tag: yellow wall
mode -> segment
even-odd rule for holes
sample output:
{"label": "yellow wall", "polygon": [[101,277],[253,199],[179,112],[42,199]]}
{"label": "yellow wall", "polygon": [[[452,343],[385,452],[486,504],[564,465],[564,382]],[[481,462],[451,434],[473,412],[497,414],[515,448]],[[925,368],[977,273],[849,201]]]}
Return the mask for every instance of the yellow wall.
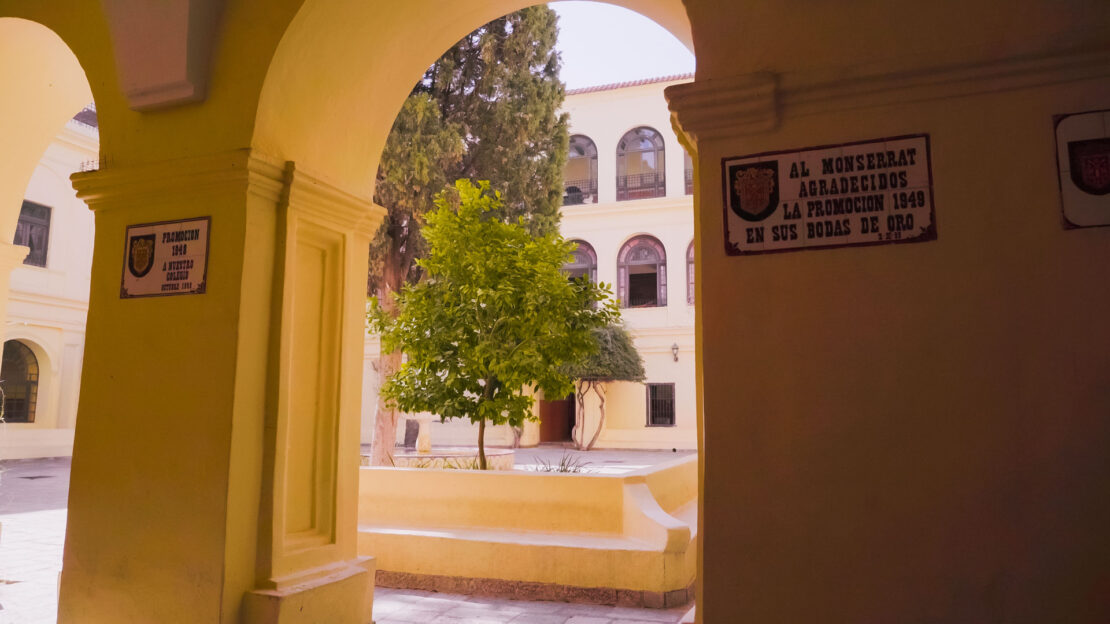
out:
{"label": "yellow wall", "polygon": [[[1110,6],[1101,0],[996,2],[944,0],[929,3],[664,1],[627,3],[681,22],[685,6],[699,63],[695,85],[674,91],[678,122],[696,141],[700,185],[696,207],[704,548],[699,616],[704,621],[1102,621],[1110,618],[1105,594],[1110,522],[1108,444],[1108,229],[1061,229],[1052,115],[1110,107]],[[143,114],[129,109],[120,89],[108,26],[97,2],[0,0],[0,15],[35,17],[59,34],[83,66],[101,114],[103,170],[78,184],[110,186],[98,208],[86,356],[76,438],[62,597],[62,621],[235,621],[244,594],[274,584],[273,570],[310,565],[270,539],[282,507],[281,455],[304,463],[302,443],[275,437],[282,419],[276,371],[288,369],[288,314],[311,303],[270,298],[292,283],[274,264],[292,240],[275,226],[283,194],[296,186],[284,162],[314,173],[307,185],[326,190],[323,204],[362,215],[331,223],[373,225],[369,182],[396,108],[424,66],[458,35],[524,2],[393,3],[332,0],[230,1],[220,26],[207,101]],[[938,240],[927,243],[733,258],[722,253],[721,157],[919,132],[931,134]],[[129,301],[117,298],[123,233],[126,224],[213,214],[210,290],[205,296]],[[354,491],[349,482],[357,463],[358,350],[347,349],[321,387],[338,393],[340,438],[317,467],[336,478],[335,563],[353,565]],[[338,297],[317,303],[340,317],[348,344],[358,344],[363,260],[347,253]],[[244,161],[220,159],[248,148],[277,171],[244,173]],[[32,99],[5,119],[43,123],[47,107]],[[28,140],[9,152],[28,168],[40,157]],[[4,50],[4,72],[36,57]]]}
{"label": "yellow wall", "polygon": [[[1063,230],[1057,184],[1052,115],[1110,107],[1105,51],[1094,62],[1045,60],[917,73],[910,69],[1050,53],[1063,47],[1106,44],[1110,12],[1104,2],[1008,4],[1003,17],[992,3],[768,3],[727,18],[713,11],[725,3],[690,2],[701,80],[769,69],[779,73],[776,103],[753,112],[739,91],[720,109],[731,115],[739,136],[721,136],[690,115],[689,126],[700,126],[699,303],[704,389],[704,586],[698,616],[706,621],[1094,621],[1107,616],[1105,565],[1110,558],[1107,447],[1110,431],[1109,341],[1110,231],[1101,229]],[[720,160],[724,157],[905,134],[930,133],[938,240],[929,243],[738,257],[723,254]],[[760,114],[779,115],[775,128],[760,127]]]}

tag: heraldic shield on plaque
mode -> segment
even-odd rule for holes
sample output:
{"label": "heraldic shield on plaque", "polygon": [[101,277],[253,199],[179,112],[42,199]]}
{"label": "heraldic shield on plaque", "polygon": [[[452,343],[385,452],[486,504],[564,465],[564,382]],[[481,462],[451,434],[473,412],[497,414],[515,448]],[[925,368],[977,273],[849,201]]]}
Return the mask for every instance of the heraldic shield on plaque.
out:
{"label": "heraldic shield on plaque", "polygon": [[1056,120],[1057,158],[1062,209],[1065,227],[1072,228],[1110,225],[1110,109],[1058,116]]}
{"label": "heraldic shield on plaque", "polygon": [[148,274],[153,265],[153,257],[156,238],[154,234],[130,236],[127,267],[131,274],[137,278],[141,278]]}
{"label": "heraldic shield on plaque", "polygon": [[778,179],[778,160],[744,165],[733,165],[728,168],[728,173],[732,195],[730,205],[735,214],[745,220],[754,222],[766,219],[777,207],[779,198]]}
{"label": "heraldic shield on plaque", "polygon": [[936,239],[929,135],[914,134],[722,158],[725,250],[731,256],[852,246],[926,242]]}

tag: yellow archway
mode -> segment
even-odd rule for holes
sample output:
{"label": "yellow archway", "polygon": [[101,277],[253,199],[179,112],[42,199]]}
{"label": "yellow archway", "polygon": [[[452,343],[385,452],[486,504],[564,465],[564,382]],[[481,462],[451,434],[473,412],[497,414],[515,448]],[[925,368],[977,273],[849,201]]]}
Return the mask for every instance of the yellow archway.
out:
{"label": "yellow archway", "polygon": [[[331,182],[360,196],[370,197],[379,157],[399,106],[426,68],[450,46],[478,26],[500,16],[537,3],[529,0],[445,2],[418,0],[402,7],[349,0],[309,0],[302,6],[277,47],[261,91],[252,148],[288,160],[295,160],[311,171],[325,172]],[[693,50],[693,40],[685,8],[680,0],[624,0],[616,3],[653,19]]]}

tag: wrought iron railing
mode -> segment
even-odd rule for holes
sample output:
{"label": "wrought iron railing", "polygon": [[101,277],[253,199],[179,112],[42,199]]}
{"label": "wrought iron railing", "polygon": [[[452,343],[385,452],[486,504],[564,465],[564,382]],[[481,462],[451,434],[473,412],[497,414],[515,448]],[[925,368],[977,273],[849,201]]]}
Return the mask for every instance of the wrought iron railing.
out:
{"label": "wrought iron railing", "polygon": [[665,178],[661,171],[643,174],[621,175],[617,176],[617,201],[652,198],[665,196]]}
{"label": "wrought iron railing", "polygon": [[580,180],[566,180],[564,183],[564,194],[563,205],[575,205],[589,203],[597,203],[597,191],[598,185],[596,179],[584,179]]}

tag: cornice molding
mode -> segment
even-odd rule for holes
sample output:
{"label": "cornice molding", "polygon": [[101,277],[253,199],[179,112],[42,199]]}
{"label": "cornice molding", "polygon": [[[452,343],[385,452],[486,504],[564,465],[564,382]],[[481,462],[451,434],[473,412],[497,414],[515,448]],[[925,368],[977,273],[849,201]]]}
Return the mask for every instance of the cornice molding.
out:
{"label": "cornice molding", "polygon": [[281,162],[258,154],[247,149],[124,167],[112,167],[110,163],[98,170],[72,174],[71,180],[79,198],[85,201],[91,209],[99,211],[136,203],[162,203],[167,196],[197,198],[247,190],[252,194],[274,202],[280,198],[284,184],[284,166]]}
{"label": "cornice molding", "polygon": [[971,63],[957,63],[909,70],[891,71],[880,67],[830,80],[827,72],[812,72],[782,75],[780,82],[780,97],[785,115],[798,116],[834,111],[864,108],[993,93],[1110,76],[1110,49],[1021,57]]}
{"label": "cornice molding", "polygon": [[907,69],[876,66],[776,74],[765,72],[718,79],[714,78],[668,87],[665,91],[675,128],[696,142],[774,131],[782,118],[999,92],[1110,76],[1110,49],[1105,48],[980,62],[938,65]]}

